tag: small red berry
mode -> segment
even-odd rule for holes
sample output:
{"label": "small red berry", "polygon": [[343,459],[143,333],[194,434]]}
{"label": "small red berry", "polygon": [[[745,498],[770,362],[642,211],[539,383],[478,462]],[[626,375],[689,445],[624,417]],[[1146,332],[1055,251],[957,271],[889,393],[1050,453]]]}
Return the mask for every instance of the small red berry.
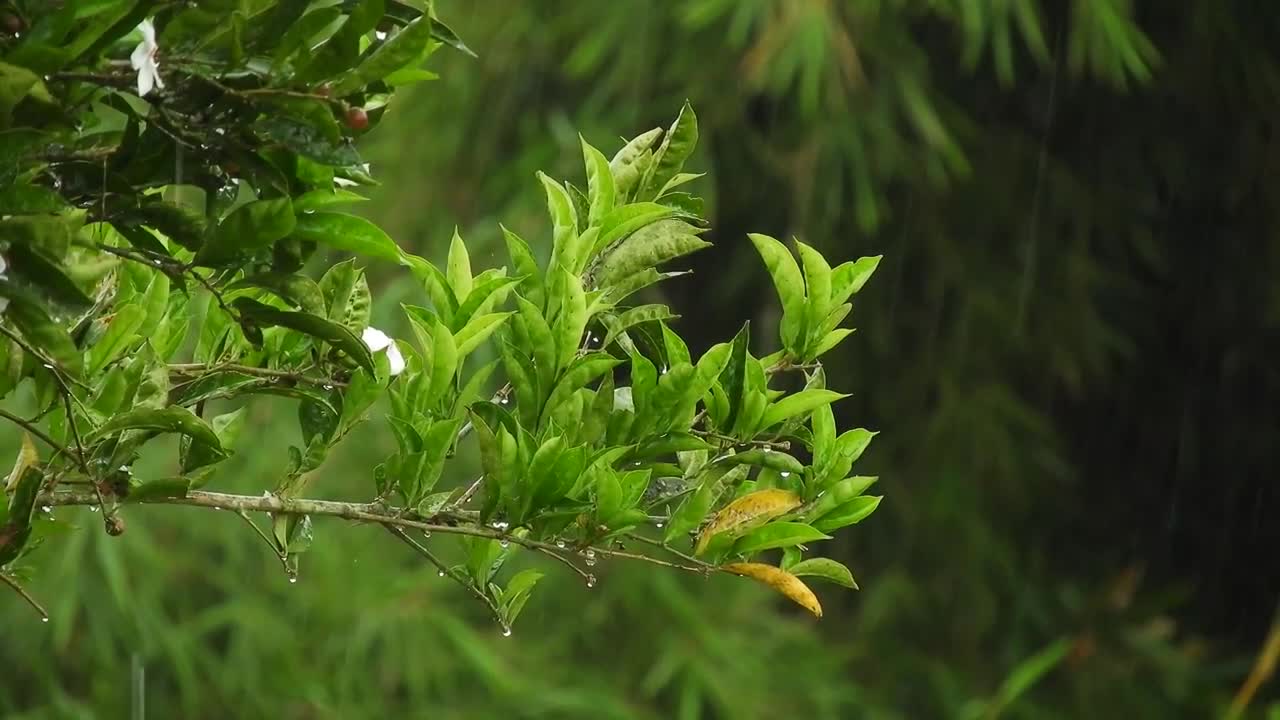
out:
{"label": "small red berry", "polygon": [[357,131],[361,131],[367,128],[369,123],[368,115],[362,108],[356,107],[352,107],[347,110],[345,117],[346,125],[350,128]]}

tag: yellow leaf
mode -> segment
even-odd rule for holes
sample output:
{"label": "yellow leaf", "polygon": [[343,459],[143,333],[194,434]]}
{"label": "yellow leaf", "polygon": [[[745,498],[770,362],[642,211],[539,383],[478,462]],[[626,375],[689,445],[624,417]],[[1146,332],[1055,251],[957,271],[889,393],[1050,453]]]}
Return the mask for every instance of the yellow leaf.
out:
{"label": "yellow leaf", "polygon": [[781,489],[767,489],[748,494],[732,502],[715,515],[703,530],[698,539],[694,554],[703,554],[714,535],[725,531],[742,529],[766,522],[801,505],[801,499],[793,492]]}
{"label": "yellow leaf", "polygon": [[24,432],[20,452],[6,484],[6,492],[13,494],[18,481],[22,477],[26,470],[38,462],[38,453],[35,445],[29,433]]}
{"label": "yellow leaf", "polygon": [[762,582],[808,610],[817,617],[822,617],[822,608],[815,594],[797,577],[790,573],[770,565],[759,563],[733,563],[722,566],[723,570]]}

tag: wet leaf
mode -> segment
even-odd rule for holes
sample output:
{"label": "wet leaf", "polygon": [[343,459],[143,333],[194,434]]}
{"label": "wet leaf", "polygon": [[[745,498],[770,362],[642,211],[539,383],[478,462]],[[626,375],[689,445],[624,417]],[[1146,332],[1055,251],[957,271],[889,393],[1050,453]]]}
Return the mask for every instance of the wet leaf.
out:
{"label": "wet leaf", "polygon": [[349,357],[372,374],[376,374],[376,369],[371,352],[361,339],[345,326],[309,313],[281,311],[248,298],[240,297],[233,302],[235,309],[244,317],[262,325],[285,327],[317,338],[329,343],[342,350]]}
{"label": "wet leaf", "polygon": [[128,430],[143,430],[186,435],[194,441],[208,446],[216,451],[222,452],[221,443],[214,429],[202,419],[190,411],[181,407],[172,406],[160,409],[141,408],[115,416],[88,434],[85,438],[86,443],[98,440]]}
{"label": "wet leaf", "polygon": [[340,213],[317,212],[299,215],[293,235],[302,240],[312,241],[333,248],[392,262],[401,262],[400,251],[392,239],[376,225],[361,217]]}
{"label": "wet leaf", "polygon": [[733,547],[734,553],[749,555],[765,550],[792,547],[806,543],[830,539],[829,536],[804,523],[792,522],[774,522],[755,529],[741,537]]}

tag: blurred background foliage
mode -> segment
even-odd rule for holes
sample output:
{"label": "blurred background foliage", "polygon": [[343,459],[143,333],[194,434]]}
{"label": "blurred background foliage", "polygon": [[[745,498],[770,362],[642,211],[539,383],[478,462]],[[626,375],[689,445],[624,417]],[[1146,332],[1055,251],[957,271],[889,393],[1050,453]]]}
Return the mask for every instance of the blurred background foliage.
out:
{"label": "blurred background foliage", "polygon": [[[745,232],[801,236],[836,262],[882,252],[886,257],[855,312],[861,329],[826,363],[831,385],[854,395],[835,407],[841,424],[884,430],[860,467],[883,478],[885,508],[831,552],[854,568],[863,592],[823,594],[828,616],[815,624],[750,584],[602,566],[599,586],[548,582],[507,639],[456,591],[374,530],[322,526],[294,586],[239,519],[136,510],[122,539],[80,532],[41,551],[57,558],[33,584],[54,617],[44,628],[17,602],[2,604],[0,707],[7,717],[126,717],[132,665],[144,667],[150,717],[945,718],[1213,717],[1222,714],[1268,632],[1280,594],[1278,465],[1280,358],[1280,188],[1275,101],[1280,95],[1280,16],[1263,0],[770,0],[441,2],[437,9],[480,55],[436,54],[438,80],[405,93],[365,146],[382,186],[365,211],[410,250],[439,260],[456,225],[480,262],[502,263],[500,221],[545,249],[550,241],[535,170],[578,180],[578,132],[610,154],[628,136],[663,123],[688,97],[698,111],[703,138],[697,159],[717,243],[663,290],[695,352],[727,338],[747,318],[771,333],[779,309]],[[252,488],[284,467],[292,407],[256,404],[250,456],[214,481],[228,490]],[[335,497],[367,483],[373,450],[389,452],[391,439],[375,426],[348,441],[315,487]],[[375,266],[383,318],[417,289],[405,278]],[[1280,717],[1274,681],[1251,702],[1248,717]]]}

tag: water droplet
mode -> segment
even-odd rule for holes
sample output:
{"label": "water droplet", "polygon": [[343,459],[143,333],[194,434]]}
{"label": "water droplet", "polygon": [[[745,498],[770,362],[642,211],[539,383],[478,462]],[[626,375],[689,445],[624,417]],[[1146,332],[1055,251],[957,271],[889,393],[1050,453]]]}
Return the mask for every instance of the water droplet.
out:
{"label": "water droplet", "polygon": [[597,580],[594,574],[588,574],[586,578],[586,584],[588,588],[594,588],[596,584]]}
{"label": "water droplet", "polygon": [[322,386],[324,390],[329,391],[333,389],[333,386],[330,384],[325,384]]}
{"label": "water droplet", "polygon": [[90,509],[90,511],[95,513],[99,511],[99,507],[95,505],[91,505],[89,509]]}
{"label": "water droplet", "polygon": [[47,505],[43,506],[42,507],[42,511],[46,513],[52,513],[52,507]]}
{"label": "water droplet", "polygon": [[496,530],[501,531],[505,531],[509,526],[508,522],[502,521],[495,521],[491,526]]}
{"label": "water droplet", "polygon": [[659,522],[656,522],[656,528],[660,529],[663,528],[665,523],[661,521],[657,521]]}
{"label": "water droplet", "polygon": [[[380,30],[375,31],[375,35],[378,40],[385,40],[387,36],[387,32]],[[509,631],[505,634],[510,634]]]}
{"label": "water droplet", "polygon": [[215,506],[214,505],[213,510],[217,511],[221,511],[223,509],[219,506]]}
{"label": "water droplet", "polygon": [[505,396],[500,399],[500,404],[505,405],[509,403],[509,399]]}
{"label": "water droplet", "polygon": [[50,618],[46,616],[41,618],[41,623],[46,623],[50,622]]}
{"label": "water droplet", "polygon": [[290,584],[296,584],[298,580],[297,576],[292,576],[288,578],[288,580]]}
{"label": "water droplet", "polygon": [[555,544],[557,548],[562,549],[563,549],[567,546],[566,545],[565,541],[561,540],[557,540]]}
{"label": "water droplet", "polygon": [[441,571],[438,571],[438,576],[441,577],[445,577],[445,573],[446,574],[443,570],[439,570]]}
{"label": "water droplet", "polygon": [[43,363],[43,366],[47,369],[53,369],[53,365],[48,363]]}
{"label": "water droplet", "polygon": [[587,549],[584,555],[585,560],[585,564],[590,567],[596,565],[596,555],[593,549]]}
{"label": "water droplet", "polygon": [[766,453],[770,453],[774,450],[770,447],[767,446],[762,450]]}
{"label": "water droplet", "polygon": [[661,375],[667,375],[669,371],[668,367],[664,365],[661,369],[660,372]]}
{"label": "water droplet", "polygon": [[505,538],[500,540],[500,547],[505,548],[509,547],[509,541]]}
{"label": "water droplet", "polygon": [[224,135],[225,133],[225,129],[220,127],[219,128],[215,128],[214,132],[219,135]]}
{"label": "water droplet", "polygon": [[787,471],[784,471],[780,472],[780,477],[785,478],[786,478],[790,477],[791,473],[792,472]]}
{"label": "water droplet", "polygon": [[427,530],[423,529],[425,530],[422,530],[422,536],[425,538],[430,538],[431,536],[431,531]]}

